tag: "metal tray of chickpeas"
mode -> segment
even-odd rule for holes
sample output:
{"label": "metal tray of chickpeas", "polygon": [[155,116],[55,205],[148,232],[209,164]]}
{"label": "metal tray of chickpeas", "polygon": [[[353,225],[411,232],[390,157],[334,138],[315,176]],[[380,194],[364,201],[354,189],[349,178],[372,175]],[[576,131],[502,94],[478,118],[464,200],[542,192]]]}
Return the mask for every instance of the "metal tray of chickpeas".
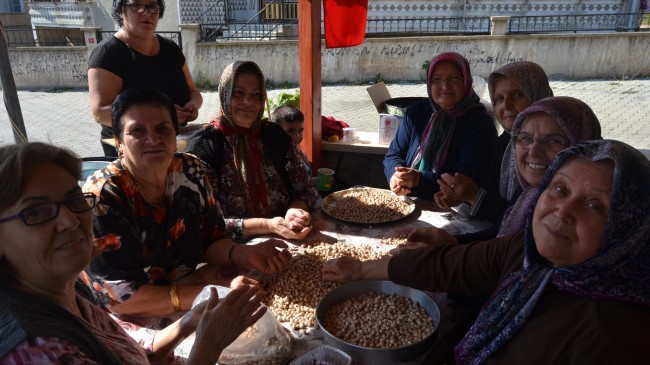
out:
{"label": "metal tray of chickpeas", "polygon": [[398,196],[389,190],[365,187],[357,187],[349,189],[343,190],[331,194],[324,198],[321,204],[321,208],[324,214],[334,219],[347,223],[369,225],[392,223],[403,219],[415,212],[416,207],[414,202],[409,198],[405,196]]}

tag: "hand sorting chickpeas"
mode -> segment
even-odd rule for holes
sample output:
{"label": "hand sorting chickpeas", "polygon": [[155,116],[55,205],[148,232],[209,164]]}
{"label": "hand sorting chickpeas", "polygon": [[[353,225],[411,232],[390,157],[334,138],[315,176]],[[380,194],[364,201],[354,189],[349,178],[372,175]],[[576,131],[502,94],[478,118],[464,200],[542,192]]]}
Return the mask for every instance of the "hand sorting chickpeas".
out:
{"label": "hand sorting chickpeas", "polygon": [[397,196],[388,190],[369,188],[358,188],[337,192],[325,198],[322,204],[322,208],[325,213],[337,219],[348,222],[367,224],[373,224],[391,222],[403,218],[412,213],[414,209],[414,205],[408,203],[402,198]]}
{"label": "hand sorting chickpeas", "polygon": [[353,246],[340,243],[332,244],[323,243],[312,247],[302,248],[296,252],[292,252],[293,256],[288,269],[263,281],[262,285],[267,293],[264,302],[281,322],[289,322],[293,329],[303,329],[316,326],[315,309],[321,298],[332,289],[341,284],[323,281],[321,272],[323,261],[344,256],[350,256],[362,260],[369,260],[381,258],[383,254],[374,250],[372,246]]}

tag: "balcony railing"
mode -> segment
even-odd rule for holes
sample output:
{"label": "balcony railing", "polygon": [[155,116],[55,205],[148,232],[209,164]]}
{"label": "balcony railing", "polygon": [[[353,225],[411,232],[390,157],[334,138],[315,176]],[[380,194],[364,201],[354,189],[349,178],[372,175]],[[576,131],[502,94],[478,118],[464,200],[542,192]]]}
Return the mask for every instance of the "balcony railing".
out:
{"label": "balcony railing", "polygon": [[489,34],[490,26],[490,17],[427,17],[423,18],[370,18],[367,20],[366,33],[366,37],[374,37],[397,36],[404,37],[413,36],[436,35],[444,34],[448,35],[467,34]]}
{"label": "balcony railing", "polygon": [[612,31],[648,31],[650,27],[650,18],[643,17],[644,13],[626,13],[622,14],[593,14],[571,15],[535,16],[512,16],[509,23],[509,33],[514,34],[548,33],[585,32]]}
{"label": "balcony railing", "polygon": [[264,10],[262,13],[262,21],[285,21],[289,20],[298,21],[298,0],[276,0],[274,1],[262,1],[262,7]]}

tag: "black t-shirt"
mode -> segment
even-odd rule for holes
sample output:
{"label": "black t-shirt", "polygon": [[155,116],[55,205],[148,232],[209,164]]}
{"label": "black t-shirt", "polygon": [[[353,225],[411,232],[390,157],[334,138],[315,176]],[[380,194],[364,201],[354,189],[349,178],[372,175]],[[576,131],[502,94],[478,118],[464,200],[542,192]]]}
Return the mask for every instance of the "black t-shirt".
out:
{"label": "black t-shirt", "polygon": [[[102,68],[115,74],[123,80],[122,90],[133,87],[145,87],[158,90],[166,94],[176,104],[182,106],[190,100],[190,91],[182,69],[185,63],[185,58],[179,47],[172,41],[157,35],[160,45],[160,52],[153,56],[147,56],[140,53],[130,47],[124,42],[115,37],[111,37],[101,42],[92,52],[88,64],[88,68]],[[102,124],[102,137],[112,137],[112,129]]]}

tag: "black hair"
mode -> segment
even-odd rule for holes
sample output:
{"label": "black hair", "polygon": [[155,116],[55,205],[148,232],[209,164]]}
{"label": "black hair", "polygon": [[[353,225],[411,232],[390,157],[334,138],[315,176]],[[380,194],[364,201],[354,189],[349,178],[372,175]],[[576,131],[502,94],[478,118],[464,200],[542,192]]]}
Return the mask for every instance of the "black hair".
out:
{"label": "black hair", "polygon": [[275,109],[271,114],[271,121],[274,123],[279,124],[283,122],[292,124],[298,122],[304,122],[304,116],[302,112],[297,108],[290,105],[284,105]]}
{"label": "black hair", "polygon": [[168,96],[161,92],[156,90],[144,88],[131,88],[125,90],[118,95],[112,105],[111,117],[113,133],[117,140],[121,142],[123,130],[122,118],[128,109],[136,105],[147,105],[158,106],[167,109],[170,114],[175,132],[178,134],[178,120],[175,107],[173,103]]}
{"label": "black hair", "polygon": [[[123,12],[124,6],[127,2],[127,0],[113,0],[112,11],[112,16],[119,26],[122,27],[123,21],[121,16]],[[164,0],[157,0],[158,5],[160,9],[158,16],[161,20],[163,17],[165,8],[165,4]]]}

